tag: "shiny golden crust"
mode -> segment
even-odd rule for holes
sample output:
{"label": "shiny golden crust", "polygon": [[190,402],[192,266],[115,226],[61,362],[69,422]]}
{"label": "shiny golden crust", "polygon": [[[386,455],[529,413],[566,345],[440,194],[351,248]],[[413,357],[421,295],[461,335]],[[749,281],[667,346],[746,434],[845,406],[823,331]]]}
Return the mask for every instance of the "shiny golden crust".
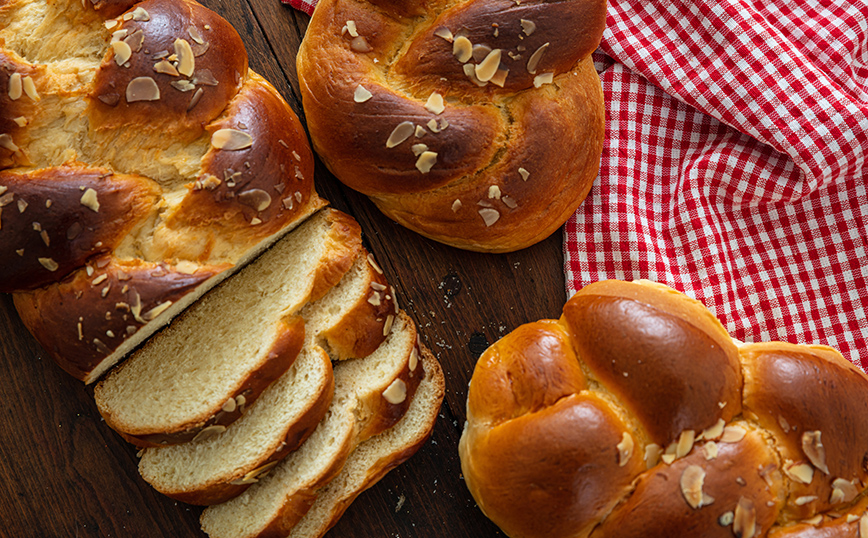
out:
{"label": "shiny golden crust", "polygon": [[482,510],[511,537],[629,537],[709,536],[776,537],[853,536],[860,524],[868,529],[865,501],[868,476],[868,377],[831,348],[774,342],[736,346],[720,323],[698,302],[661,285],[645,282],[606,281],[585,286],[567,303],[560,321],[546,320],[522,326],[493,345],[478,361],[468,396],[468,423],[459,445],[466,483]]}
{"label": "shiny golden crust", "polygon": [[[17,301],[33,335],[74,375],[90,383],[131,349],[194,300],[325,204],[313,188],[313,155],[298,118],[273,87],[248,68],[246,51],[236,31],[221,17],[191,0],[98,0],[6,0],[0,7],[0,192],[0,258],[10,261],[0,269],[0,292],[28,292]],[[195,286],[162,281],[159,275],[148,289],[157,305],[171,301],[172,308],[147,328],[123,340],[93,336],[86,347],[70,327],[83,317],[97,333],[118,332],[112,323],[96,324],[96,314],[65,296],[60,313],[31,311],[50,308],[44,297],[59,301],[57,293],[74,293],[84,266],[105,255],[128,267],[177,267]],[[100,300],[92,303],[103,314]]]}
{"label": "shiny golden crust", "polygon": [[[601,87],[589,55],[598,45],[605,21],[605,2],[600,0],[460,2],[443,2],[436,4],[328,0],[319,3],[297,59],[303,102],[314,146],[335,175],[349,186],[368,195],[387,216],[428,237],[464,249],[499,252],[517,250],[544,239],[567,219],[586,196],[597,173],[602,146],[604,116]],[[462,42],[468,48],[476,46],[474,58],[466,59],[455,54]],[[393,130],[409,121],[409,136],[392,138]],[[443,109],[427,100],[435,93],[443,98]]]}

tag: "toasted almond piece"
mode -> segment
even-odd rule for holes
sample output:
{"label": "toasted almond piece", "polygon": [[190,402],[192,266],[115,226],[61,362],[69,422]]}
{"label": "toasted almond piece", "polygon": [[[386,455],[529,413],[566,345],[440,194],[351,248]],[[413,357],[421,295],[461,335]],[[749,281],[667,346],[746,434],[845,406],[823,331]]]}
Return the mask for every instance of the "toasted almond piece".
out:
{"label": "toasted almond piece", "polygon": [[478,212],[482,218],[486,226],[489,227],[498,221],[500,217],[500,213],[496,209],[488,208],[483,208],[478,210]]}
{"label": "toasted almond piece", "polygon": [[509,70],[505,68],[499,68],[495,74],[491,79],[490,82],[500,87],[504,87],[506,78],[509,72]]}
{"label": "toasted almond piece", "polygon": [[114,54],[114,59],[117,64],[122,66],[129,61],[132,55],[132,50],[130,46],[123,41],[116,41],[111,44]]}
{"label": "toasted almond piece", "polygon": [[401,403],[406,399],[407,389],[405,382],[400,379],[395,379],[382,394],[384,398],[390,403],[396,405]]}
{"label": "toasted almond piece", "polygon": [[262,211],[269,207],[272,200],[270,195],[266,191],[259,189],[252,189],[239,193],[237,197],[239,202],[252,208],[258,211]]}
{"label": "toasted almond piece", "polygon": [[478,79],[483,82],[487,82],[492,79],[499,69],[502,53],[501,49],[494,49],[488,54],[482,62],[475,67],[475,74]]}
{"label": "toasted almond piece", "polygon": [[160,99],[160,91],[155,81],[150,77],[138,77],[131,80],[126,89],[126,99],[128,103],[143,101],[154,101]]}
{"label": "toasted almond piece", "polygon": [[33,101],[36,102],[41,101],[37,91],[35,84],[33,80],[30,76],[27,76],[22,79],[23,92]]}
{"label": "toasted almond piece", "polygon": [[444,27],[439,27],[434,33],[435,36],[440,37],[448,42],[453,42],[454,38],[453,34],[448,28]]}
{"label": "toasted almond piece", "polygon": [[429,173],[432,167],[436,164],[437,154],[436,152],[428,151],[424,151],[419,156],[416,162],[416,168],[422,173]]}
{"label": "toasted almond piece", "polygon": [[23,127],[27,125],[28,125],[29,121],[23,116],[21,116],[13,119],[13,120],[19,127]]}
{"label": "toasted almond piece", "polygon": [[473,45],[467,37],[463,36],[460,36],[453,39],[453,54],[460,63],[465,63],[471,59],[473,50]]}
{"label": "toasted almond piece", "polygon": [[196,442],[201,440],[210,438],[216,435],[223,433],[226,429],[226,427],[221,425],[213,425],[202,429],[192,440],[191,442]]}
{"label": "toasted almond piece", "polygon": [[131,15],[131,20],[137,21],[146,22],[150,20],[149,14],[143,7],[138,7],[134,9]]}
{"label": "toasted almond piece", "polygon": [[120,29],[114,32],[113,32],[110,40],[110,44],[114,44],[115,42],[123,40],[127,36],[129,32],[127,29]]}
{"label": "toasted almond piece", "polygon": [[747,433],[745,429],[739,426],[726,426],[720,439],[720,442],[727,443],[735,443],[742,440]]}
{"label": "toasted almond piece", "polygon": [[415,128],[415,136],[416,138],[420,138],[424,137],[427,133],[427,132],[423,126],[419,125],[418,124]]}
{"label": "toasted almond piece", "polygon": [[53,259],[49,258],[38,258],[38,262],[47,270],[53,272],[57,270],[59,266]]}
{"label": "toasted almond piece", "polygon": [[179,38],[174,40],[174,49],[178,59],[177,69],[180,74],[188,77],[192,75],[195,69],[195,57],[189,42]]}
{"label": "toasted almond piece", "polygon": [[527,69],[530,74],[535,74],[538,68],[539,63],[545,51],[549,47],[550,43],[547,42],[538,48],[530,57],[527,63]]}
{"label": "toasted almond piece", "polygon": [[700,508],[705,505],[710,504],[708,496],[704,494],[702,490],[706,473],[702,468],[696,465],[689,465],[684,470],[680,478],[680,486],[682,494],[687,503],[691,508],[696,509]]}
{"label": "toasted almond piece", "polygon": [[147,321],[150,321],[156,318],[173,304],[172,301],[165,301],[150,310],[141,316]]}
{"label": "toasted almond piece", "polygon": [[351,20],[347,20],[345,26],[350,36],[354,38],[359,36],[359,35],[355,21]]}
{"label": "toasted almond piece", "polygon": [[222,411],[227,412],[225,413],[230,413],[234,412],[237,408],[237,404],[234,398],[229,398],[221,407]]}
{"label": "toasted almond piece", "polygon": [[623,432],[621,441],[617,446],[619,457],[619,466],[624,467],[633,455],[634,447],[634,442],[632,437],[627,432]]}
{"label": "toasted almond piece", "polygon": [[252,146],[253,140],[251,136],[247,133],[236,129],[227,128],[215,131],[212,135],[211,140],[211,144],[214,148],[229,151],[234,151],[248,148]]}
{"label": "toasted almond piece", "polygon": [[182,92],[186,92],[194,90],[196,87],[190,80],[182,79],[180,80],[175,80],[170,82],[171,86],[176,89]]}
{"label": "toasted almond piece", "polygon": [[443,96],[437,92],[433,92],[429,97],[424,107],[430,112],[437,115],[441,114],[445,110],[445,106]]}
{"label": "toasted almond piece", "polygon": [[362,103],[367,101],[372,98],[372,93],[365,88],[360,84],[354,89],[354,101],[357,103]]}
{"label": "toasted almond piece", "polygon": [[644,460],[646,464],[646,468],[650,469],[657,465],[659,461],[662,454],[662,450],[660,446],[654,443],[649,443],[651,444],[646,445],[645,450]]}
{"label": "toasted almond piece", "polygon": [[466,76],[475,84],[480,87],[486,86],[489,82],[484,82],[479,80],[476,75],[476,67],[472,64],[468,63],[463,66],[463,70]]}
{"label": "toasted almond piece", "polygon": [[201,45],[205,43],[205,42],[198,29],[194,26],[190,26],[187,30],[188,34],[194,42]]}
{"label": "toasted almond piece", "polygon": [[527,170],[522,167],[521,166],[518,170],[518,171],[524,181],[528,180],[530,174]]}
{"label": "toasted almond piece", "polygon": [[428,146],[425,144],[420,144],[422,143],[418,144],[414,144],[411,148],[413,152],[417,157],[423,153],[424,152],[428,150]]}
{"label": "toasted almond piece", "polygon": [[136,30],[134,33],[127,37],[123,41],[129,46],[130,46],[133,52],[139,52],[144,44],[144,34],[142,30]]}
{"label": "toasted almond piece", "polygon": [[848,503],[854,499],[859,493],[859,491],[854,483],[841,478],[836,478],[832,483],[833,490],[832,491],[830,503],[835,504],[842,503],[840,502]]}
{"label": "toasted almond piece", "polygon": [[826,461],[826,455],[824,446],[822,443],[820,431],[809,431],[802,434],[801,444],[804,452],[810,462],[818,469],[828,476],[829,470]]}
{"label": "toasted almond piece", "polygon": [[859,538],[868,538],[868,513],[863,514],[859,521]]}
{"label": "toasted almond piece", "polygon": [[81,205],[85,206],[95,212],[99,212],[100,205],[98,200],[97,191],[91,188],[87,188],[80,200]]}
{"label": "toasted almond piece", "polygon": [[451,208],[453,212],[457,212],[463,205],[459,198],[453,201]]}
{"label": "toasted almond piece", "polygon": [[154,71],[158,73],[171,75],[172,76],[179,76],[179,73],[175,66],[166,60],[162,59],[153,66]]}
{"label": "toasted almond piece", "polygon": [[704,444],[703,448],[706,460],[712,460],[716,458],[718,454],[718,448],[717,443],[711,441]]}
{"label": "toasted almond piece", "polygon": [[354,51],[359,52],[369,52],[373,50],[366,40],[364,36],[359,36],[352,39],[351,47]]}
{"label": "toasted almond piece", "polygon": [[190,275],[195,273],[199,269],[199,265],[194,262],[186,260],[183,260],[175,264],[175,270],[180,273]]}
{"label": "toasted almond piece", "polygon": [[726,425],[724,419],[720,418],[714,425],[706,429],[699,435],[697,439],[713,440],[717,439],[722,435],[725,425]]}
{"label": "toasted almond piece", "polygon": [[23,90],[22,79],[21,74],[17,73],[13,73],[10,77],[8,85],[8,94],[11,100],[16,100],[20,98],[23,94]]}
{"label": "toasted almond piece", "polygon": [[819,498],[816,496],[811,495],[807,496],[801,496],[796,498],[794,502],[797,506],[802,506],[810,503],[817,500]]}
{"label": "toasted almond piece", "polygon": [[791,480],[804,484],[810,484],[813,479],[814,472],[813,468],[810,464],[802,462],[790,462],[784,465],[784,472]]}
{"label": "toasted almond piece", "polygon": [[683,430],[680,435],[676,448],[676,453],[675,451],[676,458],[681,458],[687,455],[692,450],[695,438],[695,434],[694,430]]}
{"label": "toasted almond piece", "polygon": [[529,37],[536,29],[536,24],[530,20],[520,19],[520,24],[524,33]]}
{"label": "toasted almond piece", "polygon": [[412,122],[404,121],[397,125],[390,135],[386,142],[386,148],[392,148],[402,143],[410,137],[415,132],[415,126]]}
{"label": "toasted almond piece", "polygon": [[15,144],[10,134],[0,134],[0,147],[8,150],[14,152],[18,152],[20,148]]}
{"label": "toasted almond piece", "polygon": [[756,534],[756,512],[755,507],[752,501],[744,497],[740,497],[735,510],[733,521],[733,533],[741,538],[753,538]]}
{"label": "toasted almond piece", "polygon": [[553,81],[553,73],[544,73],[539,75],[535,76],[533,83],[534,87],[538,88],[546,84],[551,84]]}
{"label": "toasted almond piece", "polygon": [[119,21],[118,21],[114,19],[109,19],[104,22],[104,25],[107,30],[110,30],[119,24]]}

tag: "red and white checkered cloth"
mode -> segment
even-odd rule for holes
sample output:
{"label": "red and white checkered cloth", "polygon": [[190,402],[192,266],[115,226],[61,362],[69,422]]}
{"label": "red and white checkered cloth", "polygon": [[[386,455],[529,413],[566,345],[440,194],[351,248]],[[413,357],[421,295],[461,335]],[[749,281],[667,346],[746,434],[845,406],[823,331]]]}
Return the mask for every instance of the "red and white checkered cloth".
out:
{"label": "red and white checkered cloth", "polygon": [[[607,110],[607,132],[599,178],[587,199],[565,226],[565,266],[568,295],[592,281],[613,278],[630,280],[644,278],[666,283],[700,300],[716,314],[735,338],[745,341],[779,340],[832,345],[864,369],[868,364],[868,189],[865,180],[868,152],[868,0],[834,0],[609,0],[607,28],[595,59],[602,80]],[[289,0],[293,6],[311,13],[311,0]]]}

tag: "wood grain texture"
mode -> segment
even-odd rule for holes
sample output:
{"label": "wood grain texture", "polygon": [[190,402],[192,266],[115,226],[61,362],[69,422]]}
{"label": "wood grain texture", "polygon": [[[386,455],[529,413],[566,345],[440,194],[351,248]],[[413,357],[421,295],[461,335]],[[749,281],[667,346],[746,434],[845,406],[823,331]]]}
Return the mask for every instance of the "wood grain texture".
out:
{"label": "wood grain texture", "polygon": [[[399,303],[418,324],[422,338],[442,363],[447,383],[446,399],[431,441],[420,452],[359,498],[329,535],[352,538],[374,536],[431,538],[445,536],[484,538],[501,534],[477,509],[461,478],[457,445],[465,417],[467,387],[476,359],[486,346],[526,322],[558,316],[565,301],[560,232],[530,249],[503,255],[464,252],[425,239],[385,219],[365,197],[344,187],[317,161],[317,190],[337,208],[352,214],[361,223],[365,241],[397,290]],[[138,476],[136,452],[102,422],[93,402],[92,391],[56,367],[22,326],[7,294],[0,297],[0,430],[0,537],[199,537],[199,508],[183,505],[158,494]],[[301,115],[294,57],[310,18],[274,0],[220,1],[202,0],[236,27],[247,45],[251,67],[269,80]]]}

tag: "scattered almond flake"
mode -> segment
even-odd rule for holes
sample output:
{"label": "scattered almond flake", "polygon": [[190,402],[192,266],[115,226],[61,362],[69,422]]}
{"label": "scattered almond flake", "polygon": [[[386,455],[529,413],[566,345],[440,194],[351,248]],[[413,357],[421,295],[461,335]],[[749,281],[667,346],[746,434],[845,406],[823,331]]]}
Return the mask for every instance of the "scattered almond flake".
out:
{"label": "scattered almond flake", "polygon": [[859,491],[854,483],[841,478],[836,478],[832,483],[833,491],[832,491],[830,503],[835,504],[842,503],[840,502],[848,503],[854,499],[859,493]]}
{"label": "scattered almond flake", "polygon": [[199,84],[207,86],[216,86],[220,83],[214,76],[212,72],[208,69],[203,69],[196,71],[194,75],[191,80],[192,84]]}
{"label": "scattered almond flake", "polygon": [[278,139],[278,143],[287,149],[289,149],[289,147],[286,142],[281,139]]}
{"label": "scattered almond flake", "polygon": [[520,23],[523,31],[525,35],[530,36],[536,29],[536,24],[530,20],[520,19]]}
{"label": "scattered almond flake", "polygon": [[712,460],[716,458],[718,454],[718,444],[712,441],[704,444],[703,447],[705,458],[707,460]]}
{"label": "scattered almond flake", "polygon": [[475,68],[477,67],[472,64],[468,63],[463,66],[463,70],[466,76],[471,79],[471,81],[478,86],[483,87],[489,83],[478,80]]}
{"label": "scattered almond flake", "polygon": [[783,466],[784,473],[792,480],[804,484],[809,484],[813,481],[814,472],[813,468],[810,464],[802,462],[794,462],[790,461]]}
{"label": "scattered almond flake", "polygon": [[251,189],[238,194],[238,201],[243,204],[248,206],[258,211],[262,211],[269,207],[272,200],[270,195],[266,191],[259,189]]}
{"label": "scattered almond flake", "polygon": [[498,185],[493,185],[489,187],[488,192],[488,198],[491,199],[501,199],[501,191]]}
{"label": "scattered almond flake", "polygon": [[234,129],[228,128],[218,130],[213,133],[211,139],[211,144],[214,148],[223,150],[232,151],[244,149],[251,147],[253,143],[252,137],[248,133]]}
{"label": "scattered almond flake", "polygon": [[725,512],[719,517],[718,522],[721,526],[728,526],[732,524],[734,519],[734,515],[732,511]]}
{"label": "scattered almond flake", "polygon": [[632,456],[634,448],[634,442],[632,437],[627,432],[623,432],[621,441],[617,446],[619,457],[619,466],[624,467],[628,462]]}
{"label": "scattered almond flake", "polygon": [[126,89],[126,99],[128,103],[143,101],[154,101],[160,99],[160,90],[153,78],[149,77],[138,77],[131,80]]}
{"label": "scattered almond flake", "polygon": [[664,454],[661,456],[661,460],[668,465],[669,465],[675,461],[675,454]]}
{"label": "scattered almond flake", "polygon": [[42,230],[41,224],[38,222],[33,222],[32,225],[33,230],[37,232],[41,232]]}
{"label": "scattered almond flake", "polygon": [[733,522],[733,533],[740,538],[754,538],[756,535],[756,511],[753,502],[744,497],[740,497],[734,513]]}
{"label": "scattered almond flake", "polygon": [[539,63],[545,51],[549,47],[550,43],[547,42],[538,48],[530,57],[527,63],[527,69],[530,74],[535,74],[538,68]]}
{"label": "scattered almond flake", "polygon": [[380,306],[381,304],[381,296],[379,292],[374,291],[368,299],[368,302],[374,306]]}
{"label": "scattered almond flake", "polygon": [[480,64],[476,65],[475,70],[476,77],[483,82],[487,82],[492,79],[498,70],[500,65],[501,57],[502,53],[501,49],[494,49],[489,53]]}
{"label": "scattered almond flake", "polygon": [[662,454],[662,451],[660,446],[654,443],[646,445],[645,452],[644,460],[646,464],[646,468],[650,469],[657,465]]}
{"label": "scattered almond flake", "polygon": [[111,284],[110,284],[106,286],[101,290],[101,297],[104,298],[107,296],[110,290]]}
{"label": "scattered almond flake", "polygon": [[846,518],[846,522],[848,523],[852,523],[860,519],[860,516],[859,516],[855,514],[847,514]]}
{"label": "scattered almond flake", "polygon": [[132,50],[130,46],[123,41],[116,41],[111,44],[114,54],[114,59],[117,65],[122,65],[128,62],[132,55]]}
{"label": "scattered almond flake", "polygon": [[478,63],[482,61],[492,52],[492,48],[487,45],[481,44],[475,44],[472,48],[472,59]]}
{"label": "scattered almond flake", "polygon": [[197,58],[202,56],[208,51],[210,47],[210,43],[206,42],[202,44],[196,43],[194,42],[191,46],[195,57]]}
{"label": "scattered almond flake", "polygon": [[428,151],[424,151],[419,155],[415,165],[420,172],[424,174],[429,173],[432,167],[436,164],[437,156],[438,154],[436,152]]}
{"label": "scattered almond flake", "polygon": [[859,538],[868,538],[868,513],[863,514],[859,521]]}
{"label": "scattered almond flake", "polygon": [[210,31],[211,30],[211,26],[207,24],[204,27],[206,31]]}
{"label": "scattered almond flake", "polygon": [[24,249],[15,250],[17,251],[15,252],[21,257],[23,257],[24,253]]}
{"label": "scattered almond flake", "polygon": [[93,188],[87,188],[80,200],[81,205],[85,206],[95,212],[99,212],[100,205],[98,200],[97,193]]}
{"label": "scattered almond flake", "polygon": [[484,199],[482,199],[477,202],[478,206],[490,208],[494,207],[493,204]]}
{"label": "scattered almond flake", "polygon": [[105,29],[110,30],[119,24],[119,21],[118,21],[114,19],[109,19],[111,20],[106,20],[104,23]]}
{"label": "scattered almond flake", "polygon": [[19,213],[23,213],[26,209],[29,204],[24,200],[24,199],[20,198],[17,200],[17,204],[19,212]]}
{"label": "scattered almond flake", "polygon": [[695,432],[692,430],[684,430],[680,434],[675,453],[677,459],[684,457],[692,450],[695,438]]}
{"label": "scattered almond flake", "polygon": [[445,109],[444,101],[442,95],[434,91],[429,97],[424,107],[430,112],[436,115],[441,114]]}
{"label": "scattered almond flake", "polygon": [[439,133],[440,131],[437,121],[434,119],[432,119],[427,122],[427,126],[429,130],[430,130],[434,133]]}
{"label": "scattered almond flake", "polygon": [[722,435],[725,426],[725,422],[721,417],[714,425],[706,429],[696,438],[699,439],[714,440],[718,438]]}
{"label": "scattered almond flake", "polygon": [[500,213],[495,209],[487,208],[483,208],[478,210],[478,212],[482,218],[486,226],[489,227],[496,223],[500,217]]}
{"label": "scattered almond flake", "polygon": [[[221,425],[214,425],[203,428],[190,442],[196,442],[213,437],[226,431],[226,427]],[[276,464],[278,462],[272,462]]]}
{"label": "scattered almond flake", "polygon": [[5,194],[7,187],[2,187],[3,190],[0,193],[0,207],[3,207],[14,201],[14,193],[10,192]]}
{"label": "scattered almond flake", "polygon": [[413,152],[417,157],[422,153],[428,150],[428,146],[425,144],[420,144],[414,144],[411,148]]}
{"label": "scattered almond flake", "polygon": [[253,217],[250,222],[250,225],[254,225],[252,226],[258,225],[262,223],[262,220],[257,217]]}
{"label": "scattered almond flake", "polygon": [[131,19],[135,21],[141,21],[146,22],[150,20],[149,13],[145,9],[141,7],[137,7],[131,14]]}
{"label": "scattered almond flake", "polygon": [[380,267],[376,262],[372,254],[369,253],[367,257],[367,261],[375,271],[379,274],[384,274],[382,269]]}
{"label": "scattered almond flake", "polygon": [[521,59],[522,57],[522,55],[521,54],[517,54],[510,51],[506,53],[512,60],[517,61]]}
{"label": "scattered almond flake", "polygon": [[407,391],[407,387],[403,380],[399,379],[395,379],[383,393],[384,399],[394,405],[400,404],[406,399]]}
{"label": "scattered almond flake", "polygon": [[371,284],[371,288],[377,291],[385,291],[388,287],[378,282],[373,281]]}
{"label": "scattered almond flake", "polygon": [[123,40],[128,34],[128,29],[119,29],[113,33],[110,40],[110,44],[114,44],[115,42]]}
{"label": "scattered almond flake", "polygon": [[291,196],[282,200],[283,205],[285,209],[290,210],[292,210],[294,205],[294,200]]}
{"label": "scattered almond flake", "polygon": [[38,262],[47,270],[53,272],[57,270],[59,266],[53,259],[49,258],[38,258]]}
{"label": "scattered almond flake", "polygon": [[388,336],[392,328],[394,322],[395,316],[391,314],[387,316],[386,321],[384,325],[383,332],[383,336]]}
{"label": "scattered almond flake", "polygon": [[194,42],[200,44],[204,44],[204,40],[198,30],[195,26],[190,26],[187,30],[188,34]]}
{"label": "scattered almond flake", "polygon": [[173,304],[172,301],[165,301],[147,312],[142,316],[145,320],[150,321],[157,317],[166,310]]}
{"label": "scattered almond flake", "polygon": [[517,169],[519,170],[518,171],[524,181],[527,181],[529,177],[530,173],[525,169],[521,167]]}
{"label": "scattered almond flake", "polygon": [[296,191],[294,194],[295,197],[297,202],[301,202],[303,198],[303,196],[300,191]]}
{"label": "scattered almond flake", "polygon": [[21,117],[14,118],[13,121],[20,127],[25,127],[29,123],[27,119],[23,116],[19,116]]}
{"label": "scattered almond flake", "polygon": [[434,31],[434,35],[443,39],[450,43],[453,42],[454,37],[452,33],[448,28],[444,27],[440,27]]}
{"label": "scattered almond flake", "polygon": [[93,275],[94,271],[93,267],[89,265],[87,265],[85,269],[88,276],[89,277]]}
{"label": "scattered almond flake", "polygon": [[78,340],[81,341],[83,340],[83,330],[81,321],[80,320],[77,324]]}
{"label": "scattered almond flake", "polygon": [[154,71],[158,73],[165,74],[173,76],[179,76],[179,73],[173,64],[164,59],[162,59],[153,66]]}
{"label": "scattered almond flake", "polygon": [[727,403],[728,402],[718,402],[718,405],[720,409],[722,409],[726,407]]}
{"label": "scattered almond flake", "polygon": [[414,347],[411,352],[410,357],[409,364],[409,368],[411,372],[415,371],[418,364],[419,358],[419,353],[416,347]]}
{"label": "scattered almond flake", "polygon": [[392,148],[402,143],[410,137],[415,132],[415,127],[413,123],[408,121],[404,121],[397,125],[390,135],[386,142],[386,148]]}
{"label": "scattered almond flake", "polygon": [[470,40],[464,36],[460,36],[453,39],[453,54],[459,62],[464,63],[468,62],[471,59],[473,51],[473,46]]}
{"label": "scattered almond flake", "polygon": [[295,160],[300,162],[301,161],[301,157],[300,156],[296,151],[292,151],[292,155]]}
{"label": "scattered almond flake", "polygon": [[98,339],[93,339],[93,343],[99,352],[105,355],[107,355],[111,353],[111,351],[102,341]]}
{"label": "scattered almond flake", "polygon": [[303,180],[304,178],[300,168],[296,164],[295,168],[295,172],[294,175],[296,179]]}
{"label": "scattered almond flake", "polygon": [[106,274],[102,274],[93,280],[91,283],[92,287],[100,284],[108,279],[108,275]]}
{"label": "scattered almond flake", "polygon": [[36,102],[40,101],[40,98],[37,92],[35,84],[33,80],[30,76],[27,76],[22,78],[22,85],[24,93],[33,101]]}
{"label": "scattered almond flake", "polygon": [[1,185],[0,186],[0,195],[3,195],[8,189],[8,187]]}
{"label": "scattered almond flake", "polygon": [[188,80],[183,79],[181,80],[170,81],[170,85],[177,90],[183,92],[193,91],[196,87],[192,82]]}
{"label": "scattered almond flake", "polygon": [[726,426],[720,439],[720,442],[727,443],[735,443],[742,440],[747,433],[745,429],[739,426]]}
{"label": "scattered almond flake", "polygon": [[509,72],[509,70],[505,68],[499,68],[489,82],[496,85],[501,88],[504,87],[506,78]]}
{"label": "scattered almond flake", "polygon": [[10,77],[8,85],[8,94],[11,100],[16,100],[20,98],[23,94],[22,76],[18,73],[13,73]]}
{"label": "scattered almond flake", "polygon": [[178,59],[177,69],[180,74],[188,77],[193,74],[195,67],[195,58],[189,42],[179,38],[174,40],[174,49]]}
{"label": "scattered almond flake", "polygon": [[367,101],[372,98],[372,93],[370,92],[360,84],[355,88],[354,95],[354,101],[357,103],[362,103]]}
{"label": "scattered almond flake", "polygon": [[199,265],[191,261],[184,260],[175,264],[175,271],[184,274],[190,275],[195,273],[199,269]]}
{"label": "scattered almond flake", "polygon": [[419,125],[418,124],[415,128],[415,136],[416,138],[420,138],[424,137],[427,133],[423,126]]}
{"label": "scattered almond flake", "polygon": [[811,431],[802,433],[801,445],[804,452],[808,459],[815,467],[823,472],[827,475],[830,473],[826,463],[826,457],[824,445],[822,444],[820,431]]}
{"label": "scattered almond flake", "polygon": [[0,147],[1,147],[13,152],[18,152],[20,148],[13,142],[11,135],[7,134],[0,134]]}
{"label": "scattered almond flake", "polygon": [[348,20],[344,28],[345,28],[351,37],[358,37],[359,35],[355,22],[356,21],[350,20]]}
{"label": "scattered almond flake", "polygon": [[48,208],[50,208],[51,207],[53,203],[51,199],[46,199],[45,203],[45,207]]}
{"label": "scattered almond flake", "polygon": [[351,47],[354,51],[359,52],[370,52],[372,49],[366,40],[363,36],[359,36],[352,39]]}
{"label": "scattered almond flake", "polygon": [[148,322],[141,317],[141,313],[142,307],[141,298],[137,291],[133,289],[134,296],[135,300],[131,304],[130,308],[135,320],[136,321],[142,324],[146,324]]}
{"label": "scattered almond flake", "polygon": [[704,470],[697,465],[689,465],[683,471],[680,478],[680,486],[682,494],[688,505],[695,510],[712,503],[714,499],[710,497],[702,491],[706,474]]}
{"label": "scattered almond flake", "polygon": [[538,88],[546,84],[551,84],[553,81],[553,73],[546,73],[535,76],[533,83],[535,88]]}
{"label": "scattered almond flake", "polygon": [[144,34],[142,30],[137,30],[123,40],[132,50],[134,52],[140,52],[144,43]]}
{"label": "scattered almond flake", "polygon": [[191,99],[190,103],[188,104],[187,111],[191,110],[197,105],[201,98],[204,93],[203,88],[198,88]]}
{"label": "scattered almond flake", "polygon": [[509,196],[503,196],[501,199],[502,201],[508,208],[513,209],[517,208],[518,206],[517,202],[516,202]]}
{"label": "scattered almond flake", "polygon": [[463,205],[460,199],[456,199],[452,204],[452,210],[453,212],[457,212],[462,206]]}
{"label": "scattered almond flake", "polygon": [[818,497],[816,496],[803,496],[796,498],[794,502],[797,506],[802,506],[806,504],[810,503],[818,499]]}

